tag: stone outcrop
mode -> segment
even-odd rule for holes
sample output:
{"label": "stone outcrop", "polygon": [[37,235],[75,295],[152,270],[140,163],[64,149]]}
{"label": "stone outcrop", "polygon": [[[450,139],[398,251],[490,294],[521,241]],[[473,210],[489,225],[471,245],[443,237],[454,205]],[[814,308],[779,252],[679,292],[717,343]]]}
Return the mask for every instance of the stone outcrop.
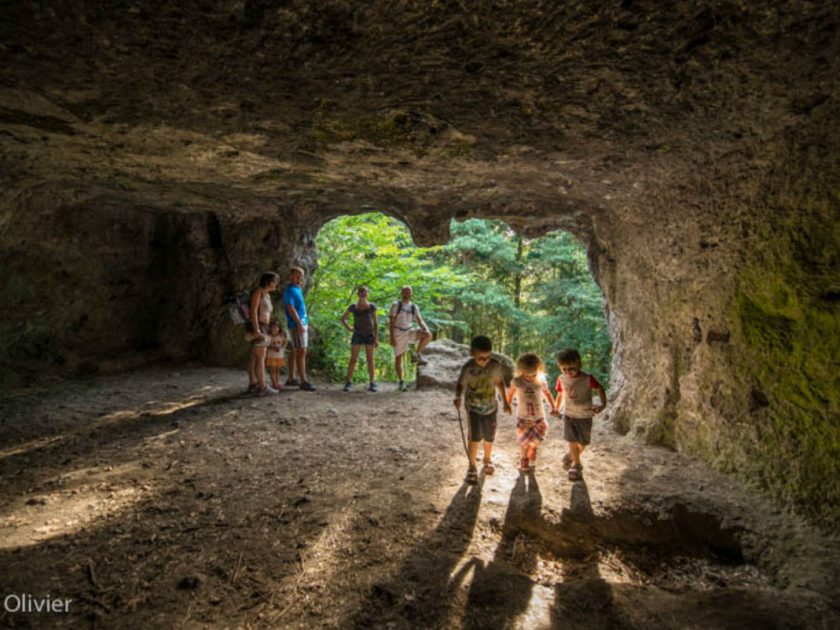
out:
{"label": "stone outcrop", "polygon": [[113,7],[69,0],[55,3],[13,2],[0,9],[0,348],[6,384],[18,384],[45,372],[79,373],[158,358],[237,361],[239,332],[224,320],[223,295],[254,283],[260,271],[296,262],[314,268],[313,236],[324,222],[342,213],[382,210],[406,221],[419,244],[446,242],[450,220],[477,216],[502,219],[529,236],[560,228],[576,233],[588,249],[593,275],[603,290],[615,349],[609,413],[618,430],[681,450],[768,488],[778,499],[826,526],[840,525],[840,386],[835,353],[840,332],[840,169],[839,10],[834,3],[618,3],[355,1],[203,3],[137,0]]}
{"label": "stone outcrop", "polygon": [[[423,351],[423,356],[429,363],[425,366],[418,366],[416,386],[420,389],[434,387],[440,387],[454,390],[462,367],[470,357],[470,350],[468,345],[460,344],[448,339],[441,339],[429,343]],[[512,378],[514,366],[510,358],[498,353],[493,353],[493,357],[500,361],[504,367],[506,379],[508,381]]]}

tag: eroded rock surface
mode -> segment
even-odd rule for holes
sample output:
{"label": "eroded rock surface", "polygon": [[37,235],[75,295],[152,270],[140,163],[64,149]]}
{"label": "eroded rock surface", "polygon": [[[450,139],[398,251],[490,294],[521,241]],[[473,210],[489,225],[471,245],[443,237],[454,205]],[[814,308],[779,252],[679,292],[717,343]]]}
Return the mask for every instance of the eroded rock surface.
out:
{"label": "eroded rock surface", "polygon": [[604,291],[616,351],[609,414],[617,427],[650,442],[669,445],[769,488],[778,499],[828,526],[840,524],[838,339],[840,335],[838,196],[840,141],[838,9],[835,3],[625,2],[610,3],[373,1],[211,2],[199,6],[141,0],[110,6],[67,0],[5,3],[0,16],[0,284],[4,383],[21,384],[46,371],[81,373],[164,357],[234,363],[242,356],[237,333],[224,322],[223,296],[252,284],[260,271],[297,262],[314,269],[313,237],[320,225],[340,213],[381,210],[406,220],[419,244],[446,241],[450,218],[497,217],[529,235],[569,229],[587,244],[594,277]]}

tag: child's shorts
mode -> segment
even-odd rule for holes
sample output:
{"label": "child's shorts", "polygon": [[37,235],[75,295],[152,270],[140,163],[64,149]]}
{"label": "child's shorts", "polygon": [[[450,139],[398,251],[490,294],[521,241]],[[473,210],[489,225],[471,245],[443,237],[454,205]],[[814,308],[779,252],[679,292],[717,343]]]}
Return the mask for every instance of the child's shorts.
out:
{"label": "child's shorts", "polygon": [[523,445],[542,442],[545,438],[548,428],[548,422],[544,419],[532,420],[534,419],[517,418],[517,433],[519,445]]}
{"label": "child's shorts", "polygon": [[480,414],[470,411],[469,415],[470,431],[470,441],[475,442],[484,441],[492,444],[495,440],[497,412],[486,414]]}
{"label": "child's shorts", "polygon": [[564,426],[563,433],[564,441],[573,442],[585,445],[589,444],[591,440],[592,425],[593,421],[591,417],[587,418],[576,418],[563,414],[563,421]]}

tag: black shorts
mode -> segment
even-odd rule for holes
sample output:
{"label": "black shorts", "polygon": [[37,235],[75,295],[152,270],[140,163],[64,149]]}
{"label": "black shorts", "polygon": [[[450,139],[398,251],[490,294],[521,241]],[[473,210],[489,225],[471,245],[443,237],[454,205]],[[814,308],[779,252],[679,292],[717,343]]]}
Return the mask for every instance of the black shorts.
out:
{"label": "black shorts", "polygon": [[587,418],[575,418],[563,414],[563,437],[565,441],[588,445],[591,441],[592,425],[593,421],[591,417]]}
{"label": "black shorts", "polygon": [[351,345],[374,345],[375,341],[375,337],[374,334],[368,334],[368,335],[358,332],[354,332],[351,341]]}
{"label": "black shorts", "polygon": [[486,414],[480,414],[469,411],[470,439],[471,442],[479,442],[483,440],[489,443],[493,443],[496,431],[496,420],[497,412]]}

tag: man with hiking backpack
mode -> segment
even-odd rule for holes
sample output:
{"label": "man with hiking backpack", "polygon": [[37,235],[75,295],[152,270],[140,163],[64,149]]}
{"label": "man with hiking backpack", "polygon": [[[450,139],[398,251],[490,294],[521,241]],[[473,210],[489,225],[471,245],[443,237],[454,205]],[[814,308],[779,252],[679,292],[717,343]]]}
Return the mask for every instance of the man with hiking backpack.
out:
{"label": "man with hiking backpack", "polygon": [[[390,342],[394,349],[395,357],[395,366],[399,382],[399,388],[402,392],[407,390],[403,374],[403,357],[410,344],[418,344],[413,361],[419,365],[426,365],[426,361],[422,356],[422,351],[431,339],[431,334],[416,305],[411,302],[412,288],[407,285],[402,287],[401,293],[402,299],[396,301],[391,305],[389,326],[390,336]],[[413,327],[416,321],[420,328]]]}

